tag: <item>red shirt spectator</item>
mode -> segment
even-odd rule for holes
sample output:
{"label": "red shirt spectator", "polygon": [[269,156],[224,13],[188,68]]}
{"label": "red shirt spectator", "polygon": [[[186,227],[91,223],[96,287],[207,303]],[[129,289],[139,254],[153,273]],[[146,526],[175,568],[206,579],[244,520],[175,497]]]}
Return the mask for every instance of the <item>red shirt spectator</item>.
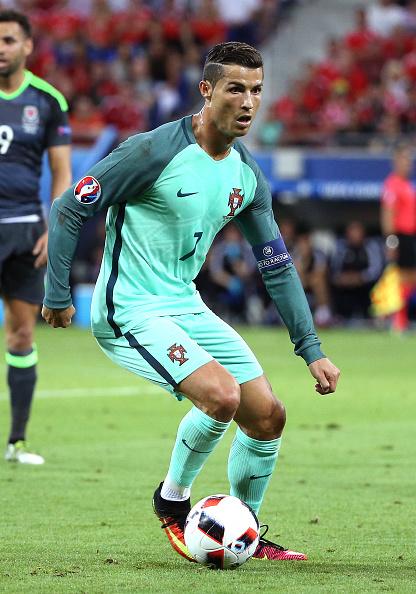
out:
{"label": "red shirt spectator", "polygon": [[86,25],[86,33],[89,44],[95,46],[102,48],[106,48],[111,46],[114,40],[114,35],[115,19],[110,10],[106,11],[97,11],[92,12],[88,18]]}
{"label": "red shirt spectator", "polygon": [[142,104],[135,98],[134,89],[127,84],[121,88],[119,94],[106,98],[103,103],[103,113],[106,124],[116,126],[121,133],[125,138],[129,135],[143,131],[146,122],[145,117],[145,111]]}
{"label": "red shirt spectator", "polygon": [[398,27],[390,37],[382,41],[382,53],[384,60],[397,59],[401,59],[406,54],[412,51],[414,47],[414,36],[403,29],[404,28]]}
{"label": "red shirt spectator", "polygon": [[204,0],[194,19],[192,21],[192,30],[197,39],[205,45],[210,46],[225,41],[227,33],[227,26],[220,18],[217,8],[212,0]]}
{"label": "red shirt spectator", "polygon": [[78,31],[82,31],[84,28],[84,23],[82,18],[79,14],[68,9],[63,8],[44,12],[38,20],[39,27],[47,36],[52,36],[54,40],[60,42],[73,39],[77,35]]}
{"label": "red shirt spectator", "polygon": [[413,81],[413,83],[416,83],[416,50],[413,50],[413,51],[407,54],[404,58],[403,63],[405,71],[407,77]]}
{"label": "red shirt spectator", "polygon": [[120,12],[113,15],[114,33],[115,38],[121,43],[136,44],[141,44],[147,40],[149,35],[149,24],[152,18],[152,12],[149,8],[144,6],[136,7],[131,6],[129,10]]}
{"label": "red shirt spectator", "polygon": [[213,45],[225,41],[227,32],[227,27],[221,20],[208,21],[200,19],[195,19],[192,23],[192,30],[197,39],[205,45]]}
{"label": "red shirt spectator", "polygon": [[344,40],[345,46],[356,54],[361,54],[367,50],[378,40],[378,36],[368,28],[366,14],[363,9],[358,9],[356,12],[356,29],[348,34],[347,35]]}
{"label": "red shirt spectator", "polygon": [[70,117],[70,123],[72,131],[73,140],[75,144],[90,144],[98,137],[105,125],[103,117],[98,109],[94,105],[90,98],[85,95],[80,95],[75,99]]}
{"label": "red shirt spectator", "polygon": [[393,210],[393,217],[395,232],[410,235],[416,233],[416,194],[411,182],[407,179],[401,176],[396,173],[392,173],[386,180],[383,187],[382,201],[382,205],[386,208]]}
{"label": "red shirt spectator", "polygon": [[278,99],[275,103],[272,108],[272,112],[275,118],[276,119],[289,126],[294,120],[296,116],[297,110],[296,102],[294,100],[290,95],[285,95]]}
{"label": "red shirt spectator", "polygon": [[348,91],[348,100],[354,100],[363,93],[363,92],[368,86],[368,78],[364,70],[356,61],[353,53],[345,47],[340,53],[336,63],[338,71],[338,75],[333,83],[332,87],[334,88],[343,81],[345,81]]}

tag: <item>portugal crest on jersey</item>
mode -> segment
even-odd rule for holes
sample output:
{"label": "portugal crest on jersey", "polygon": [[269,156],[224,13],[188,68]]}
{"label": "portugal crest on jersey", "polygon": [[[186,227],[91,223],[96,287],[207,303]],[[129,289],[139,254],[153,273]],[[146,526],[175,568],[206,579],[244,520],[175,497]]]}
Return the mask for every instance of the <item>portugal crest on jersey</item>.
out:
{"label": "portugal crest on jersey", "polygon": [[93,204],[100,198],[101,194],[101,187],[98,181],[94,177],[90,176],[86,176],[79,181],[76,185],[74,189],[74,196],[80,203],[85,204]]}
{"label": "portugal crest on jersey", "polygon": [[226,218],[230,218],[234,216],[237,209],[241,207],[244,197],[240,192],[242,191],[241,188],[233,188],[229,195],[228,205],[231,211],[224,217]]}
{"label": "portugal crest on jersey", "polygon": [[179,362],[179,366],[183,365],[185,362],[189,360],[189,359],[185,357],[186,352],[187,352],[185,348],[181,345],[177,345],[175,342],[173,345],[168,348],[168,356],[172,362],[178,361]]}

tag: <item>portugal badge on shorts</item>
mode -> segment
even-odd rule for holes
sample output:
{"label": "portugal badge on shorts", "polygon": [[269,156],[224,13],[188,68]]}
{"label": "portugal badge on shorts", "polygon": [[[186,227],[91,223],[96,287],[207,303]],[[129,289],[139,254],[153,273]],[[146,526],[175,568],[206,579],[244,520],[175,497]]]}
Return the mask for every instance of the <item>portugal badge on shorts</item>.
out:
{"label": "portugal badge on shorts", "polygon": [[224,218],[227,219],[234,217],[236,210],[242,206],[244,195],[241,194],[241,188],[233,188],[229,195],[228,204],[230,211]]}
{"label": "portugal badge on shorts", "polygon": [[179,366],[183,365],[185,362],[189,360],[189,359],[185,357],[186,352],[187,352],[185,348],[181,345],[178,345],[175,343],[167,349],[168,351],[168,356],[172,362],[178,361],[179,362]]}
{"label": "portugal badge on shorts", "polygon": [[101,194],[101,187],[98,181],[94,177],[90,176],[86,176],[79,181],[76,185],[74,189],[74,196],[80,203],[89,205],[94,203],[100,198]]}

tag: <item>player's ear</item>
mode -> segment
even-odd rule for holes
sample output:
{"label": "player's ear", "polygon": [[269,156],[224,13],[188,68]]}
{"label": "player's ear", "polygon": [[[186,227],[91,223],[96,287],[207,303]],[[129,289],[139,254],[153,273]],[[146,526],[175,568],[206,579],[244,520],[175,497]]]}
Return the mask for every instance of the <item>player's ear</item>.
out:
{"label": "player's ear", "polygon": [[31,38],[27,38],[24,43],[24,52],[26,57],[27,57],[32,53],[33,49],[33,41]]}
{"label": "player's ear", "polygon": [[213,92],[212,86],[210,82],[206,80],[202,80],[199,84],[199,89],[201,94],[205,101],[209,103],[211,101],[212,95],[212,90]]}

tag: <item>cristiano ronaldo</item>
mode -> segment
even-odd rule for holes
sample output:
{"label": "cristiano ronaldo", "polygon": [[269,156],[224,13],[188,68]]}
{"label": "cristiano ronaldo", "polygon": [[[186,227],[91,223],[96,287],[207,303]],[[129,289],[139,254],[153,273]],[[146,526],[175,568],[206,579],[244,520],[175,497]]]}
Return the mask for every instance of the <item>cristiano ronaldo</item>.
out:
{"label": "cristiano ronaldo", "polygon": [[[227,42],[214,47],[209,51],[199,87],[205,104],[199,113],[129,138],[54,202],[50,216],[48,274],[43,316],[52,327],[68,327],[74,312],[70,296],[69,273],[80,229],[85,220],[103,207],[108,207],[104,256],[92,303],[92,331],[102,349],[114,362],[168,390],[179,400],[188,399],[193,406],[180,423],[167,474],[154,493],[153,506],[174,549],[189,561],[193,560],[184,542],[184,521],[191,507],[190,496],[193,481],[233,421],[238,425],[227,463],[231,494],[243,500],[258,514],[278,457],[285,420],[285,407],[275,396],[257,358],[236,331],[210,311],[197,292],[193,282],[217,233],[232,220],[252,246],[263,280],[289,332],[296,354],[302,357],[315,381],[315,389],[321,396],[335,392],[340,372],[322,352],[301,283],[274,218],[269,187],[257,164],[238,138],[247,134],[261,102],[264,66],[259,51],[245,43]],[[261,538],[253,558],[276,560],[305,560],[308,556]]]}

